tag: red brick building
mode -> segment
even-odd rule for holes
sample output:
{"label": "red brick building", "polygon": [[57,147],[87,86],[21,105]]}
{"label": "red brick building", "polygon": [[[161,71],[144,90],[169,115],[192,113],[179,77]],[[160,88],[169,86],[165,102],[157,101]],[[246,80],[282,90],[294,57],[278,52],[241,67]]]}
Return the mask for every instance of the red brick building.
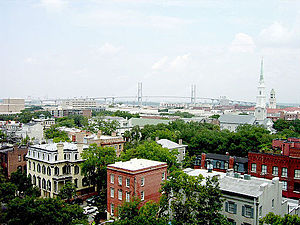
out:
{"label": "red brick building", "polygon": [[283,196],[290,198],[295,198],[300,199],[300,138],[288,138],[287,140],[277,139],[273,140],[272,145],[273,149],[277,149],[281,150],[281,154],[277,154],[257,153],[252,152],[248,153],[248,172],[253,176],[271,179],[278,176],[283,183]]}
{"label": "red brick building", "polygon": [[11,174],[12,173],[17,171],[18,170],[23,171],[21,172],[26,172],[26,156],[28,151],[28,147],[26,146],[21,146],[15,145],[12,147],[5,146],[0,149],[0,161],[3,172],[6,177],[10,178]]}
{"label": "red brick building", "polygon": [[117,162],[113,164],[108,165],[107,170],[107,208],[108,218],[112,217],[117,215],[117,211],[119,206],[123,204],[123,202],[132,200],[133,196],[140,198],[142,201],[142,205],[148,201],[151,200],[158,202],[161,195],[159,191],[161,187],[161,183],[166,179],[167,173],[167,163],[143,159],[131,159],[130,161],[122,162]]}

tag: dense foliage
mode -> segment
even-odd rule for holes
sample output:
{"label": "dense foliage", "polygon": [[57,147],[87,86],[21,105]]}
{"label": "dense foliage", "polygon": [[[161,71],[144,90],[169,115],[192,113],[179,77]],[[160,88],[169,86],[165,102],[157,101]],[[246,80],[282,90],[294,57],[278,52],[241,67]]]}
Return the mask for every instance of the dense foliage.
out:
{"label": "dense foliage", "polygon": [[67,199],[69,203],[70,201],[70,199],[74,197],[76,194],[76,189],[75,184],[69,181],[67,182],[66,182],[60,191],[58,195],[61,199]]}
{"label": "dense foliage", "polygon": [[10,115],[0,115],[0,120],[5,121],[11,120],[12,121],[18,121],[22,123],[29,123],[32,119],[33,118],[39,118],[39,117],[42,113],[46,118],[51,116],[50,112],[46,111],[33,111],[30,109],[24,109],[26,110],[22,110],[22,112],[18,114]]}
{"label": "dense foliage", "polygon": [[83,127],[88,126],[88,119],[85,117],[81,115],[70,115],[66,117],[56,118],[56,127],[61,127],[63,126],[71,128],[74,127]]}
{"label": "dense foliage", "polygon": [[280,120],[275,121],[273,127],[277,130],[279,134],[285,137],[300,137],[300,121],[299,119],[293,120],[287,121],[289,120],[278,119]]}
{"label": "dense foliage", "polygon": [[98,112],[93,111],[92,114],[94,116],[110,116],[121,117],[125,119],[135,118],[139,118],[141,116],[138,113],[134,114],[128,113],[130,112],[122,111],[118,110],[114,112],[113,111],[109,111],[106,110]]}
{"label": "dense foliage", "polygon": [[56,143],[61,141],[64,142],[66,142],[64,141],[70,142],[70,140],[67,133],[63,131],[58,130],[57,128],[53,126],[52,128],[51,126],[51,128],[44,131],[45,135],[45,138],[48,139],[54,139],[52,140]]}
{"label": "dense foliage", "polygon": [[276,225],[300,225],[300,217],[296,215],[291,215],[287,214],[283,217],[282,217],[271,212],[272,213],[268,213],[265,217],[260,220],[260,224],[263,225],[263,224]]}

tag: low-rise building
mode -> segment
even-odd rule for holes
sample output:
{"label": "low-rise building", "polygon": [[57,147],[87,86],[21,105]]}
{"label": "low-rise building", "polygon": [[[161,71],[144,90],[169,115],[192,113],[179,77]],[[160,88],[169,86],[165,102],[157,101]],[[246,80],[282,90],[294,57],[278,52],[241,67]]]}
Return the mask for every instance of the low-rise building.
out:
{"label": "low-rise building", "polygon": [[182,139],[179,140],[179,143],[174,142],[167,139],[160,139],[155,141],[162,146],[164,148],[168,148],[170,150],[177,150],[179,154],[177,156],[177,162],[181,163],[184,159],[185,158],[186,150],[187,145],[183,145],[182,143]]}
{"label": "low-rise building", "polygon": [[212,169],[216,171],[222,172],[226,172],[229,169],[233,169],[235,173],[236,172],[243,174],[247,173],[248,171],[248,158],[244,157],[242,157],[230,156],[229,154],[223,155],[224,154],[206,153],[202,153],[201,156],[197,156],[195,160],[194,168],[197,169],[207,169],[209,164],[212,164]]}
{"label": "low-rise building", "polygon": [[282,189],[282,184],[277,177],[271,180],[253,177],[247,174],[243,175],[231,172],[224,173],[215,171],[209,172],[207,170],[199,169],[188,169],[183,170],[189,175],[194,176],[202,175],[204,177],[210,177],[217,176],[219,180],[219,187],[222,192],[224,200],[222,211],[222,214],[227,217],[228,221],[237,225],[259,225],[259,219],[265,216],[270,212],[282,216],[288,213],[287,201],[283,200],[281,195]]}
{"label": "low-rise building", "polygon": [[28,150],[28,146],[20,145],[21,146],[16,145],[12,146],[8,146],[1,146],[0,149],[0,160],[1,166],[3,170],[4,175],[8,178],[10,178],[11,174],[12,173],[17,171],[18,170],[22,172],[26,172],[27,171],[26,160],[26,155]]}
{"label": "low-rise building", "polygon": [[33,185],[38,186],[41,190],[41,197],[53,197],[57,196],[59,192],[66,182],[70,182],[74,183],[77,190],[77,195],[82,195],[94,191],[93,188],[89,184],[88,180],[81,173],[80,163],[84,162],[81,156],[82,150],[89,147],[85,145],[81,142],[77,143],[67,143],[69,142],[37,145],[30,146],[28,150],[27,159],[27,174],[31,177]]}
{"label": "low-rise building", "polygon": [[42,113],[38,119],[32,118],[31,122],[34,123],[40,123],[43,127],[45,129],[50,129],[51,127],[51,126],[55,125],[55,119],[53,118],[45,118],[45,117]]}
{"label": "low-rise building", "polygon": [[238,126],[246,124],[253,125],[255,124],[255,117],[252,115],[238,115],[224,114],[219,117],[220,125],[220,129],[222,130],[227,129],[230,131],[236,131],[236,130]]}
{"label": "low-rise building", "polygon": [[124,201],[129,202],[133,197],[137,197],[141,199],[142,205],[150,200],[158,202],[161,195],[159,191],[161,187],[161,183],[166,179],[167,173],[167,163],[143,159],[135,159],[137,158],[124,162],[118,162],[111,164],[107,166],[107,214],[108,219],[112,217],[117,216],[118,208]]}

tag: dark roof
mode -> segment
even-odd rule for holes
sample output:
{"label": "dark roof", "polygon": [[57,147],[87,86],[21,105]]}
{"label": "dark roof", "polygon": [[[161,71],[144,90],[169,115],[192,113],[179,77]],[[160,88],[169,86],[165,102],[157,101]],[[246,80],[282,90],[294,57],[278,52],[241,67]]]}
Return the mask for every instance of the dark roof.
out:
{"label": "dark roof", "polygon": [[229,155],[225,155],[212,153],[207,153],[206,155],[206,159],[210,159],[223,160],[228,161],[230,156]]}
{"label": "dark roof", "polygon": [[240,163],[248,163],[248,158],[246,157],[233,157],[235,158],[235,162]]}

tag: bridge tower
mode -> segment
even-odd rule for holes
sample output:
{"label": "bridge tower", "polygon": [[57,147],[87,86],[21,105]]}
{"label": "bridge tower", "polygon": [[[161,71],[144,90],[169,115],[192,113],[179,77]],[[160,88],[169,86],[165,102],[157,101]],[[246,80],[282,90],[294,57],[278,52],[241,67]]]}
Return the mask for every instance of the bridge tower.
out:
{"label": "bridge tower", "polygon": [[142,106],[142,82],[139,82],[138,85],[138,105],[141,106]]}
{"label": "bridge tower", "polygon": [[191,104],[195,104],[196,100],[196,86],[194,83],[191,87]]}

